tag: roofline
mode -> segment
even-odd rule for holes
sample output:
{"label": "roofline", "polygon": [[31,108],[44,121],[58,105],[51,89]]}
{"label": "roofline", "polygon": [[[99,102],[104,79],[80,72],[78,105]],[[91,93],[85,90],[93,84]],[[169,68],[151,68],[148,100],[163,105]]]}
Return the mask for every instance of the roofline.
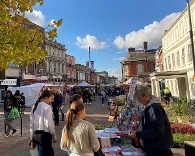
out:
{"label": "roofline", "polygon": [[[164,32],[163,36],[160,38],[163,38],[172,28],[172,27],[176,25],[176,24],[187,10],[187,6],[186,6],[182,13],[180,15],[176,20],[166,32]],[[191,6],[195,1],[193,0],[189,3],[190,7],[191,7]]]}

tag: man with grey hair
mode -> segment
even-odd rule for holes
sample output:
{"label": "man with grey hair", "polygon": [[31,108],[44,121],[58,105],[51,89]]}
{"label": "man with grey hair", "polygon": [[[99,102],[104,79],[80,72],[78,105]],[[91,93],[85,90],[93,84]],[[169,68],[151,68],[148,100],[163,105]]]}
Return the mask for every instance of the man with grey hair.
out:
{"label": "man with grey hair", "polygon": [[135,139],[138,138],[143,149],[147,154],[147,156],[167,156],[169,155],[170,147],[172,146],[173,142],[173,138],[169,120],[164,109],[161,105],[161,103],[160,98],[153,96],[150,88],[146,86],[140,86],[136,88],[135,94],[137,99],[144,107],[143,111],[141,113],[139,123],[139,128],[137,129],[132,129],[131,134],[130,132],[129,136]]}

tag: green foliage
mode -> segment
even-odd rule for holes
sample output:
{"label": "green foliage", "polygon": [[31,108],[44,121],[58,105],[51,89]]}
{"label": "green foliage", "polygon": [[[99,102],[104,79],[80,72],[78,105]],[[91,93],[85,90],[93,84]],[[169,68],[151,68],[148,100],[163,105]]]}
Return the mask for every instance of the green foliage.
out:
{"label": "green foliage", "polygon": [[125,99],[117,99],[116,104],[118,106],[124,106],[125,104]]}
{"label": "green foliage", "polygon": [[44,44],[46,36],[49,40],[54,40],[57,36],[57,31],[58,27],[62,24],[62,19],[53,22],[49,24],[47,28],[43,28],[29,21],[25,16],[25,12],[33,12],[33,7],[38,4],[43,6],[44,0],[0,0],[0,57],[0,69],[8,69],[8,62],[23,66],[34,63],[38,64],[40,61],[44,61],[47,55],[47,53],[44,48]]}
{"label": "green foliage", "polygon": [[183,148],[184,146],[184,141],[194,141],[195,139],[195,134],[186,134],[178,133],[174,133],[173,136],[174,146],[178,146]]}
{"label": "green foliage", "polygon": [[98,130],[102,130],[106,128],[111,128],[113,126],[109,125],[107,126],[103,126],[100,124],[94,124],[95,129]]}
{"label": "green foliage", "polygon": [[187,100],[185,99],[180,100],[182,101],[176,101],[171,103],[165,107],[164,108],[167,113],[167,114],[169,118],[170,122],[177,122],[178,117],[180,117],[188,115],[189,106]]}

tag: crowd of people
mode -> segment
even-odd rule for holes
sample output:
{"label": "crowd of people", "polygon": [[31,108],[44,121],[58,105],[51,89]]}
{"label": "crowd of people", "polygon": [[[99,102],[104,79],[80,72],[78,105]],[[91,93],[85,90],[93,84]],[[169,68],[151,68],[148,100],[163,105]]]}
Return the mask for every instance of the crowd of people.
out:
{"label": "crowd of people", "polygon": [[[58,141],[55,131],[55,126],[58,126],[60,121],[59,116],[59,111],[61,114],[61,121],[65,121],[60,144],[61,149],[67,151],[72,156],[93,156],[100,148],[100,144],[96,135],[95,129],[92,123],[88,122],[85,118],[86,114],[85,110],[86,104],[91,104],[92,95],[93,96],[97,94],[103,106],[109,95],[109,88],[101,88],[97,90],[90,88],[66,88],[62,90],[54,88],[52,89],[46,88],[42,88],[39,94],[39,98],[38,99],[32,108],[30,118],[30,132],[31,140],[36,143],[37,149],[39,153],[39,156],[54,156],[54,151],[52,147],[52,140],[54,144]],[[140,122],[138,127],[131,127],[131,131],[128,136],[138,140],[141,143],[139,144],[143,151],[147,153],[147,156],[152,156],[157,155],[168,156],[173,142],[172,134],[169,121],[165,111],[161,105],[161,102],[159,98],[152,95],[150,87],[140,86],[135,89],[135,96],[139,103],[143,104],[143,109],[140,114],[134,115],[132,119]],[[17,130],[12,125],[12,121],[7,120],[7,116],[12,107],[16,107],[23,114],[25,107],[25,99],[24,94],[18,91],[13,95],[11,91],[7,91],[4,103],[5,123],[8,127],[6,131],[6,137],[10,136],[10,131],[12,130],[11,136],[15,134]],[[120,89],[119,94],[123,94]],[[66,109],[64,109],[65,104],[66,102]],[[65,117],[65,110],[67,110]],[[117,89],[115,91],[117,94]]]}

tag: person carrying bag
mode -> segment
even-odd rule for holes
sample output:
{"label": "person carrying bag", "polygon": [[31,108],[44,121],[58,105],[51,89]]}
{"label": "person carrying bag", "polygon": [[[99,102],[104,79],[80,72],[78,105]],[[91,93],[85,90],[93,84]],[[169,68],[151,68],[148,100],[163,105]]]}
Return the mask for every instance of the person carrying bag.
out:
{"label": "person carrying bag", "polygon": [[51,106],[49,105],[54,99],[54,93],[48,90],[44,90],[41,95],[32,108],[30,118],[30,135],[31,137],[30,146],[34,148],[32,144],[36,143],[36,147],[38,150],[38,156],[54,156],[54,151],[52,147],[52,139],[55,144],[57,141],[53,119]]}

